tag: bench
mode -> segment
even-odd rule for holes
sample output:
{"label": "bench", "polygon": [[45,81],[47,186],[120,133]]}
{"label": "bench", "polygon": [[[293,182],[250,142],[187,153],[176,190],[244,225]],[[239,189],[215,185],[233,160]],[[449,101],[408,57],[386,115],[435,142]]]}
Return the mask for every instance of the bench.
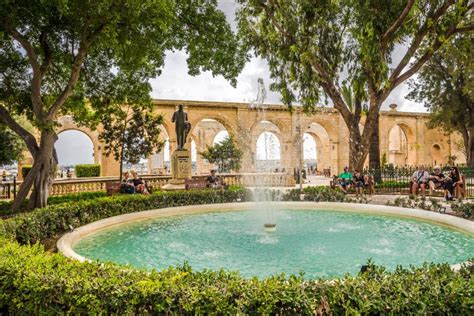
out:
{"label": "bench", "polygon": [[[369,195],[373,195],[375,192],[375,184],[373,176],[369,175],[367,175],[367,186],[365,186]],[[332,189],[336,189],[336,188],[339,184],[338,178],[335,174],[330,182],[330,186]],[[354,188],[354,184],[353,185],[352,183],[351,188]]]}
{"label": "bench", "polygon": [[[462,184],[461,186],[458,185],[455,187],[454,196],[459,199],[460,198],[465,198],[466,196],[466,180],[464,175],[460,175]],[[417,194],[417,192],[413,192],[413,181],[409,181],[409,186],[410,194]],[[444,194],[444,190],[442,187],[438,187],[433,191],[438,192],[443,192]],[[432,195],[431,190],[428,184],[427,183],[426,188],[426,189],[430,195]]]}
{"label": "bench", "polygon": [[330,168],[326,169],[323,169],[323,175],[326,177],[331,177],[331,172]]}
{"label": "bench", "polygon": [[122,192],[121,191],[121,183],[117,181],[118,182],[106,182],[105,186],[106,190],[108,196]]}
{"label": "bench", "polygon": [[207,181],[203,179],[185,179],[185,188],[186,190],[195,189],[203,189],[207,188]]}

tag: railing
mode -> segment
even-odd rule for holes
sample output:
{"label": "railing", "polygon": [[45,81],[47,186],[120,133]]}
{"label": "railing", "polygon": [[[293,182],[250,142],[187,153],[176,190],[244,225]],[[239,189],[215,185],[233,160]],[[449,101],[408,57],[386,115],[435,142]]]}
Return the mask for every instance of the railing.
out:
{"label": "railing", "polygon": [[[84,192],[90,192],[105,191],[107,183],[119,181],[117,177],[98,177],[96,178],[73,179],[61,180],[55,180],[51,189],[50,195],[53,196]],[[246,174],[221,174],[219,175],[227,185],[238,185],[253,186],[257,183],[265,183],[269,186],[281,187],[294,185],[291,181],[291,177],[283,173],[256,174],[248,173]],[[11,199],[15,197],[22,182],[13,180],[15,181],[4,182],[0,184],[0,199]],[[155,188],[163,187],[172,177],[168,175],[142,175],[141,177],[151,186]],[[208,175],[201,175],[192,177],[195,179],[202,179],[204,182]],[[260,180],[257,182],[257,176]]]}
{"label": "railing", "polygon": [[[378,194],[410,194],[410,184],[413,175],[417,168],[413,167],[395,167],[393,168],[384,168],[380,170],[364,170],[364,174],[368,174],[373,176],[375,180],[375,192]],[[460,168],[460,173],[464,176],[466,184],[466,195],[469,197],[474,197],[474,169]],[[446,177],[449,173],[450,168],[446,167],[442,171]],[[433,168],[426,168],[427,172],[431,174]],[[427,188],[428,193],[429,188]]]}

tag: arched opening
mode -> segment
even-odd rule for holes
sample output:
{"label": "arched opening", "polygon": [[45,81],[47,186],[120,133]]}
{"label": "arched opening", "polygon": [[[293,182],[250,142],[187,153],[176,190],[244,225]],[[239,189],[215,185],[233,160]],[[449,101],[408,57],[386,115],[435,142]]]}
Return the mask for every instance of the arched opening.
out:
{"label": "arched opening", "polygon": [[434,165],[442,164],[444,162],[444,158],[442,154],[442,151],[440,145],[436,144],[434,144],[431,149],[432,163]]}
{"label": "arched opening", "polygon": [[74,169],[76,164],[90,164],[94,163],[94,146],[92,141],[86,133],[78,130],[66,130],[58,134],[58,139],[55,144],[55,148],[58,156],[58,176],[66,177],[68,169],[73,174]]}
{"label": "arched opening", "polygon": [[170,143],[170,139],[168,134],[165,128],[160,127],[160,138],[163,142],[163,146],[160,151],[153,154],[148,160],[148,173],[155,174],[170,174],[170,150],[171,152]]}
{"label": "arched opening", "polygon": [[220,130],[222,131],[218,132],[214,138],[213,143],[213,145],[220,143],[229,137],[229,132],[228,134],[227,130]]}
{"label": "arched opening", "polygon": [[303,153],[304,167],[307,171],[307,175],[316,173],[317,167],[317,146],[315,138],[310,134],[308,133],[304,133],[303,136]]}
{"label": "arched opening", "polygon": [[278,138],[274,133],[270,132],[264,132],[259,135],[256,144],[256,158],[257,162],[256,167],[258,172],[270,172],[275,171],[280,169],[281,157],[281,147],[280,142]]}
{"label": "arched opening", "polygon": [[229,135],[229,132],[221,122],[211,118],[204,118],[193,127],[191,134],[192,140],[190,145],[192,160],[193,172],[197,174],[207,174],[212,167],[209,162],[201,157],[200,153],[204,152],[208,146],[212,146],[218,142],[222,141],[225,137]]}
{"label": "arched opening", "polygon": [[416,165],[416,159],[415,138],[411,129],[407,125],[403,124],[396,124],[390,129],[388,137],[388,156],[387,163],[399,166],[408,165]]}
{"label": "arched opening", "polygon": [[[315,155],[314,160],[317,162],[309,162],[315,164],[314,168],[315,168],[314,172],[321,172],[325,169],[331,169],[332,159],[331,141],[329,135],[327,131],[322,125],[318,123],[312,122],[307,127],[303,136],[303,140],[305,143],[305,135],[307,134],[306,138],[314,141],[316,147],[315,151]],[[334,166],[334,170],[338,171],[337,170],[336,166]],[[305,162],[306,164],[306,158],[304,158]]]}

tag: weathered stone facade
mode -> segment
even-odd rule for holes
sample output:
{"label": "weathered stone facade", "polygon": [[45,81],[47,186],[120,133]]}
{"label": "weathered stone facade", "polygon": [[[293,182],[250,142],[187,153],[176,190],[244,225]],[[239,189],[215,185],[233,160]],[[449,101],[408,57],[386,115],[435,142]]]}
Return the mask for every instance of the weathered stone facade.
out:
{"label": "weathered stone facade", "polygon": [[[319,108],[315,114],[307,116],[296,107],[290,112],[286,106],[278,105],[267,105],[265,114],[260,110],[255,109],[244,103],[166,100],[154,100],[155,111],[164,116],[162,139],[169,139],[170,153],[176,150],[177,144],[171,117],[179,104],[183,104],[192,127],[186,146],[189,151],[193,139],[197,152],[202,152],[207,145],[211,146],[217,133],[225,129],[237,142],[244,154],[241,172],[256,172],[256,141],[263,131],[274,133],[280,142],[281,156],[280,167],[291,173],[300,163],[301,147],[300,140],[304,132],[310,134],[316,142],[318,170],[330,168],[332,172],[339,171],[348,163],[349,147],[349,133],[342,118],[336,110],[329,108]],[[456,134],[447,135],[438,129],[429,129],[426,125],[429,114],[392,111],[383,111],[380,116],[380,136],[381,154],[387,156],[387,161],[400,165],[430,165],[447,163],[449,156],[457,156],[457,163],[465,162],[465,158],[454,144],[461,138]],[[107,176],[118,175],[118,163],[111,157],[106,157],[102,151],[103,146],[97,137],[97,132],[76,126],[69,116],[60,119],[61,126],[57,133],[70,129],[80,130],[89,136],[94,146],[94,161],[102,165],[102,175]],[[208,173],[209,166],[198,154],[195,164],[197,173]],[[160,167],[152,166],[150,158],[149,171],[157,172]],[[164,159],[161,157],[153,161],[163,164]],[[391,133],[393,127],[397,130]]]}

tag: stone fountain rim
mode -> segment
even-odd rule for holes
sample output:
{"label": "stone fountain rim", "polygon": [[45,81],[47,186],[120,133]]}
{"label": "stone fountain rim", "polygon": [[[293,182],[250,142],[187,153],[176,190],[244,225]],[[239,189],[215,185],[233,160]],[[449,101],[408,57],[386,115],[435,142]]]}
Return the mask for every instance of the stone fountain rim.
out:
{"label": "stone fountain rim", "polygon": [[[128,224],[166,217],[231,211],[249,210],[251,206],[260,204],[257,202],[241,202],[239,203],[205,204],[163,208],[120,215],[111,217],[90,223],[80,227],[62,236],[57,243],[57,247],[60,253],[67,257],[75,259],[82,262],[90,260],[76,253],[73,249],[76,244],[82,239],[90,235],[122,225]],[[421,220],[433,224],[447,227],[474,236],[474,223],[468,220],[450,215],[416,209],[389,206],[334,202],[261,202],[267,205],[283,205],[287,208],[296,208],[300,210],[305,209],[317,211],[333,211],[350,212],[364,214],[392,216],[400,218],[408,218]],[[454,270],[458,270],[462,264],[456,264],[452,266]]]}

